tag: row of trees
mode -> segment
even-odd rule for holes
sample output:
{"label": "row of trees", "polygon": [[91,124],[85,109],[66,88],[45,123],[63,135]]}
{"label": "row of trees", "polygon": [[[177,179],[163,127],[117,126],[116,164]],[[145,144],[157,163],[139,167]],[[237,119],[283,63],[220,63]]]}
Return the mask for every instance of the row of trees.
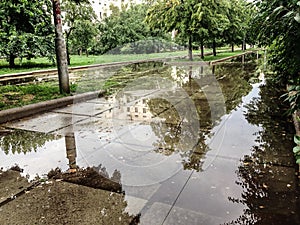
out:
{"label": "row of trees", "polygon": [[[122,45],[152,38],[171,41],[170,31],[177,31],[176,41],[182,45],[187,45],[191,51],[193,46],[200,46],[203,51],[203,45],[211,45],[216,55],[216,46],[224,43],[233,45],[240,44],[250,37],[248,31],[252,10],[246,10],[246,0],[223,0],[219,1],[211,0],[189,0],[182,2],[178,0],[167,0],[149,1],[144,4],[136,5],[124,5],[121,9],[111,6],[112,15],[99,22],[89,1],[65,0],[61,4],[62,12],[62,21],[64,29],[64,36],[66,40],[68,65],[70,62],[70,53],[85,51],[87,53],[102,54]],[[15,66],[14,61],[17,57],[29,59],[33,57],[42,56],[53,58],[54,48],[54,28],[52,21],[52,4],[60,1],[40,0],[29,1],[13,0],[0,2],[0,55],[8,57],[11,67]]]}
{"label": "row of trees", "polygon": [[216,55],[216,48],[218,44],[230,44],[233,50],[235,44],[243,44],[245,46],[246,37],[249,43],[255,42],[250,38],[251,36],[249,30],[250,24],[250,20],[255,11],[245,0],[201,0],[203,1],[191,0],[182,1],[176,0],[157,0],[150,8],[146,20],[152,28],[162,29],[169,33],[174,30],[178,31],[178,36],[183,42],[187,43],[189,51],[189,59],[192,60],[192,55],[193,43],[199,44],[201,51],[201,57],[204,58],[204,45],[210,45],[213,49],[213,54]]}

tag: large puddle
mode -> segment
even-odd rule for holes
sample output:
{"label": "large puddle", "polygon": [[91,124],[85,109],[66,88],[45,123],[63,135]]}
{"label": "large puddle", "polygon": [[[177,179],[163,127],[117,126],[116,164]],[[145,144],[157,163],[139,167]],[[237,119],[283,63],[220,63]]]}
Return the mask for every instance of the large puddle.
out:
{"label": "large puddle", "polygon": [[[89,101],[65,108],[55,110],[46,114],[4,125],[0,132],[0,165],[4,171],[16,165],[22,169],[21,174],[30,180],[39,179],[48,179],[47,175],[52,170],[51,177],[99,189],[108,190],[122,195],[119,215],[115,213],[112,217],[120,218],[126,211],[126,217],[142,224],[299,224],[299,210],[298,187],[292,150],[292,141],[294,130],[283,115],[285,108],[278,100],[281,93],[277,88],[271,86],[257,70],[255,62],[219,64],[213,68],[192,64],[185,66],[170,62],[165,65],[158,63],[138,64],[108,70],[92,71],[93,77],[82,73],[78,86],[80,90],[95,89],[104,81],[116,84],[112,96]],[[112,204],[107,202],[103,216],[108,215]],[[9,203],[2,206],[9,208]]]}

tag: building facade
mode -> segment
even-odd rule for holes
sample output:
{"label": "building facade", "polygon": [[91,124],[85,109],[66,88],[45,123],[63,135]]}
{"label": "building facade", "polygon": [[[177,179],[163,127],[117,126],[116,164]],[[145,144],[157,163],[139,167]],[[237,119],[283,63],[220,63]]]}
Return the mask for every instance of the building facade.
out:
{"label": "building facade", "polygon": [[120,10],[123,4],[125,7],[126,5],[128,6],[131,4],[138,4],[142,3],[143,0],[90,0],[92,6],[99,20],[101,20],[106,17],[110,16],[112,14],[111,5],[119,8]]}

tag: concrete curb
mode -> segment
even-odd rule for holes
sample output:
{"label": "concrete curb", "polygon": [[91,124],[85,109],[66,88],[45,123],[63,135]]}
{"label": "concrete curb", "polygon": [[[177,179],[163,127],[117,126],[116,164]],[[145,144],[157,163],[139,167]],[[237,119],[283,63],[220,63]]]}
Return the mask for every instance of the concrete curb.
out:
{"label": "concrete curb", "polygon": [[0,124],[19,119],[37,114],[42,113],[58,108],[66,106],[71,104],[80,102],[100,97],[101,96],[106,92],[104,91],[97,91],[93,92],[88,92],[83,94],[79,94],[74,96],[70,96],[51,100],[28,105],[16,108],[9,109],[1,111],[0,112]]}
{"label": "concrete curb", "polygon": [[251,51],[247,51],[243,53],[237,55],[231,56],[216,60],[210,61],[207,63],[210,65],[214,65],[228,60],[241,56],[252,53],[256,52],[252,50]]}

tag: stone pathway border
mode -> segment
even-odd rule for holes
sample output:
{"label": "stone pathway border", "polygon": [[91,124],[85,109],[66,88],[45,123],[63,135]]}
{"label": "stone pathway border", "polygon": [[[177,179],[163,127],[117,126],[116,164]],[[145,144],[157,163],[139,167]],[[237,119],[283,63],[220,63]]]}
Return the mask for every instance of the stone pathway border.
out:
{"label": "stone pathway border", "polygon": [[24,117],[30,116],[41,113],[45,112],[72,104],[76,102],[76,103],[88,100],[97,98],[102,96],[106,92],[101,90],[102,91],[89,92],[73,96],[69,96],[61,98],[46,101],[15,108],[0,111],[0,124],[15,120],[20,119]]}

